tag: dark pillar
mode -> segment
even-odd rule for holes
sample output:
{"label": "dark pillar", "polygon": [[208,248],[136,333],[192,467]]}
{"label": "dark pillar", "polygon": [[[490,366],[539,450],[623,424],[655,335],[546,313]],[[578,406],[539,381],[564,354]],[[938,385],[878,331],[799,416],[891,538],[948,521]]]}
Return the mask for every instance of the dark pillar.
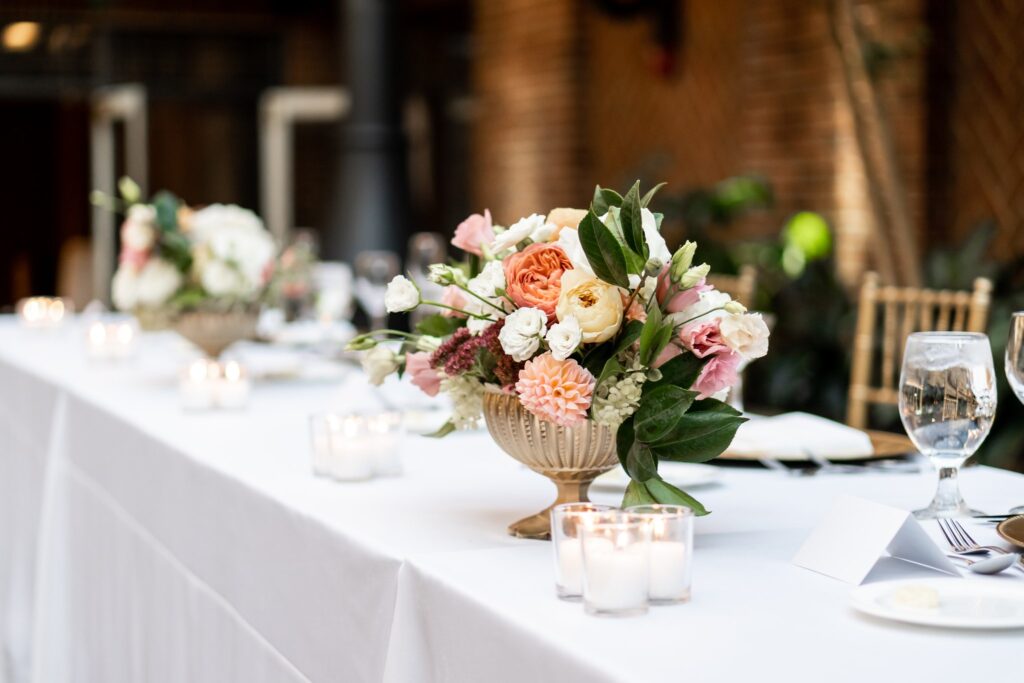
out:
{"label": "dark pillar", "polygon": [[352,260],[358,252],[368,249],[386,249],[401,250],[408,214],[408,200],[404,142],[401,127],[401,100],[398,67],[400,47],[396,39],[396,0],[341,0],[340,36],[343,47],[343,72],[347,74],[345,86],[351,96],[351,108],[342,125],[341,164],[332,204],[325,251],[328,258]]}

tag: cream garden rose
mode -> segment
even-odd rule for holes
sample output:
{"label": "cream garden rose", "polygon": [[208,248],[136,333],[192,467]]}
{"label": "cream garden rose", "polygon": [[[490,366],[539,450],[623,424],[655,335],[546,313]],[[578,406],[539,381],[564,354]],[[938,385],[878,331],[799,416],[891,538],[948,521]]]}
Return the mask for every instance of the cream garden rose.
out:
{"label": "cream garden rose", "polygon": [[619,288],[604,282],[589,274],[576,270],[569,270],[563,274],[561,282],[561,293],[556,308],[557,319],[562,322],[574,316],[580,327],[582,343],[596,343],[606,341],[615,335],[623,321],[623,304]]}
{"label": "cream garden rose", "polygon": [[727,345],[746,359],[751,360],[762,357],[767,353],[769,333],[768,328],[760,313],[748,313],[737,315],[730,315],[722,318],[719,322],[720,332]]}

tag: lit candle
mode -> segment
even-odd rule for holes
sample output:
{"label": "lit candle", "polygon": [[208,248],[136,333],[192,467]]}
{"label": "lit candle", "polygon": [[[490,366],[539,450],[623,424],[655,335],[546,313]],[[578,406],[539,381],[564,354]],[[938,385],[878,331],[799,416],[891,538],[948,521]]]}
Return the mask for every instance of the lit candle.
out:
{"label": "lit candle", "polygon": [[132,353],[134,345],[134,327],[132,323],[126,321],[116,322],[95,321],[89,325],[87,333],[87,351],[90,358],[101,360],[123,359],[129,357]]}
{"label": "lit candle", "polygon": [[568,503],[555,506],[551,511],[551,533],[554,556],[556,593],[561,599],[572,600],[580,599],[582,593],[582,550],[580,536],[584,528],[592,525],[600,519],[608,519],[613,510],[611,506],[588,503]]}
{"label": "lit candle", "polygon": [[642,613],[647,610],[650,554],[646,524],[642,522],[615,522],[611,523],[598,523],[584,530],[582,541],[583,557],[583,596],[586,612],[593,614],[626,615]]}
{"label": "lit candle", "polygon": [[328,423],[331,445],[331,462],[330,473],[332,477],[340,481],[356,481],[369,479],[373,476],[374,462],[372,444],[366,439],[366,427],[364,418],[356,415],[342,417],[329,416]]}
{"label": "lit candle", "polygon": [[179,384],[179,394],[182,407],[188,410],[206,410],[214,407],[215,403],[214,377],[216,364],[205,359],[198,359],[193,362],[182,372]]}
{"label": "lit candle", "polygon": [[70,302],[66,303],[64,299],[52,297],[31,297],[22,300],[18,303],[17,308],[20,320],[25,327],[35,329],[46,329],[58,327],[63,321],[66,315],[70,310]]}
{"label": "lit candle", "polygon": [[671,505],[646,505],[629,507],[627,511],[646,520],[651,534],[649,596],[652,603],[663,604],[687,602],[691,595],[691,582],[693,535],[693,511],[683,506]]}
{"label": "lit candle", "polygon": [[219,377],[216,386],[216,402],[219,407],[227,409],[240,409],[245,407],[248,401],[251,385],[244,368],[236,361],[228,361],[218,369],[223,371],[218,373]]}

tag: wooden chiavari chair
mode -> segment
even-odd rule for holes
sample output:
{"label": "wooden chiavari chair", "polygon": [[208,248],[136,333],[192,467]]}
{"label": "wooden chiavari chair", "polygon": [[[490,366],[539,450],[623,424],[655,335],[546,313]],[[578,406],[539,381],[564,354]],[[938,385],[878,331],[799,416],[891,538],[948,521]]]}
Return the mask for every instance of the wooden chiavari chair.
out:
{"label": "wooden chiavari chair", "polygon": [[992,284],[987,278],[976,278],[972,291],[958,291],[886,286],[880,285],[877,273],[869,272],[865,276],[860,294],[848,399],[847,424],[860,429],[867,427],[869,406],[873,404],[898,405],[898,381],[906,339],[911,333],[919,331],[957,331],[984,332],[987,324]]}

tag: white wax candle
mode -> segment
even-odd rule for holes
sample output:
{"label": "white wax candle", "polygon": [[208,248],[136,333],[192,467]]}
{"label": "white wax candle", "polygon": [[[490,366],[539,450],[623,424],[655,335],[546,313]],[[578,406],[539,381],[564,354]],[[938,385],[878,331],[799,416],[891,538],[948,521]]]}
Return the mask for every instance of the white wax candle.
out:
{"label": "white wax candle", "polygon": [[183,374],[179,384],[179,394],[182,406],[187,410],[202,410],[212,408],[215,402],[214,388],[213,383],[216,378],[210,377],[211,369],[206,360],[198,360],[193,362]]}
{"label": "white wax candle", "polygon": [[650,578],[649,595],[652,600],[678,600],[688,598],[690,589],[689,568],[687,564],[687,554],[685,545],[681,542],[673,541],[653,541],[650,547]]}
{"label": "white wax candle", "polygon": [[336,479],[343,481],[352,481],[369,479],[373,475],[374,461],[373,445],[366,432],[366,422],[361,416],[350,416],[329,423],[331,440],[332,459],[331,475]]}
{"label": "white wax candle", "polygon": [[558,542],[556,562],[556,588],[562,596],[580,596],[582,592],[582,550],[580,538],[566,538]]}
{"label": "white wax candle", "polygon": [[216,402],[221,408],[232,409],[244,408],[248,401],[251,385],[240,364],[235,361],[228,361],[223,367],[223,371],[216,384]]}
{"label": "white wax candle", "polygon": [[18,307],[21,321],[24,326],[37,329],[55,328],[61,324],[67,312],[64,300],[50,297],[31,297],[20,302]]}
{"label": "white wax candle", "polygon": [[589,609],[612,612],[643,608],[647,605],[649,574],[649,551],[646,543],[635,542],[617,546],[612,540],[605,538],[586,538],[584,542],[584,583],[583,598]]}
{"label": "white wax candle", "polygon": [[131,355],[134,333],[131,324],[126,322],[116,323],[107,323],[100,321],[96,321],[89,326],[87,336],[87,348],[89,357],[96,360],[122,359]]}

